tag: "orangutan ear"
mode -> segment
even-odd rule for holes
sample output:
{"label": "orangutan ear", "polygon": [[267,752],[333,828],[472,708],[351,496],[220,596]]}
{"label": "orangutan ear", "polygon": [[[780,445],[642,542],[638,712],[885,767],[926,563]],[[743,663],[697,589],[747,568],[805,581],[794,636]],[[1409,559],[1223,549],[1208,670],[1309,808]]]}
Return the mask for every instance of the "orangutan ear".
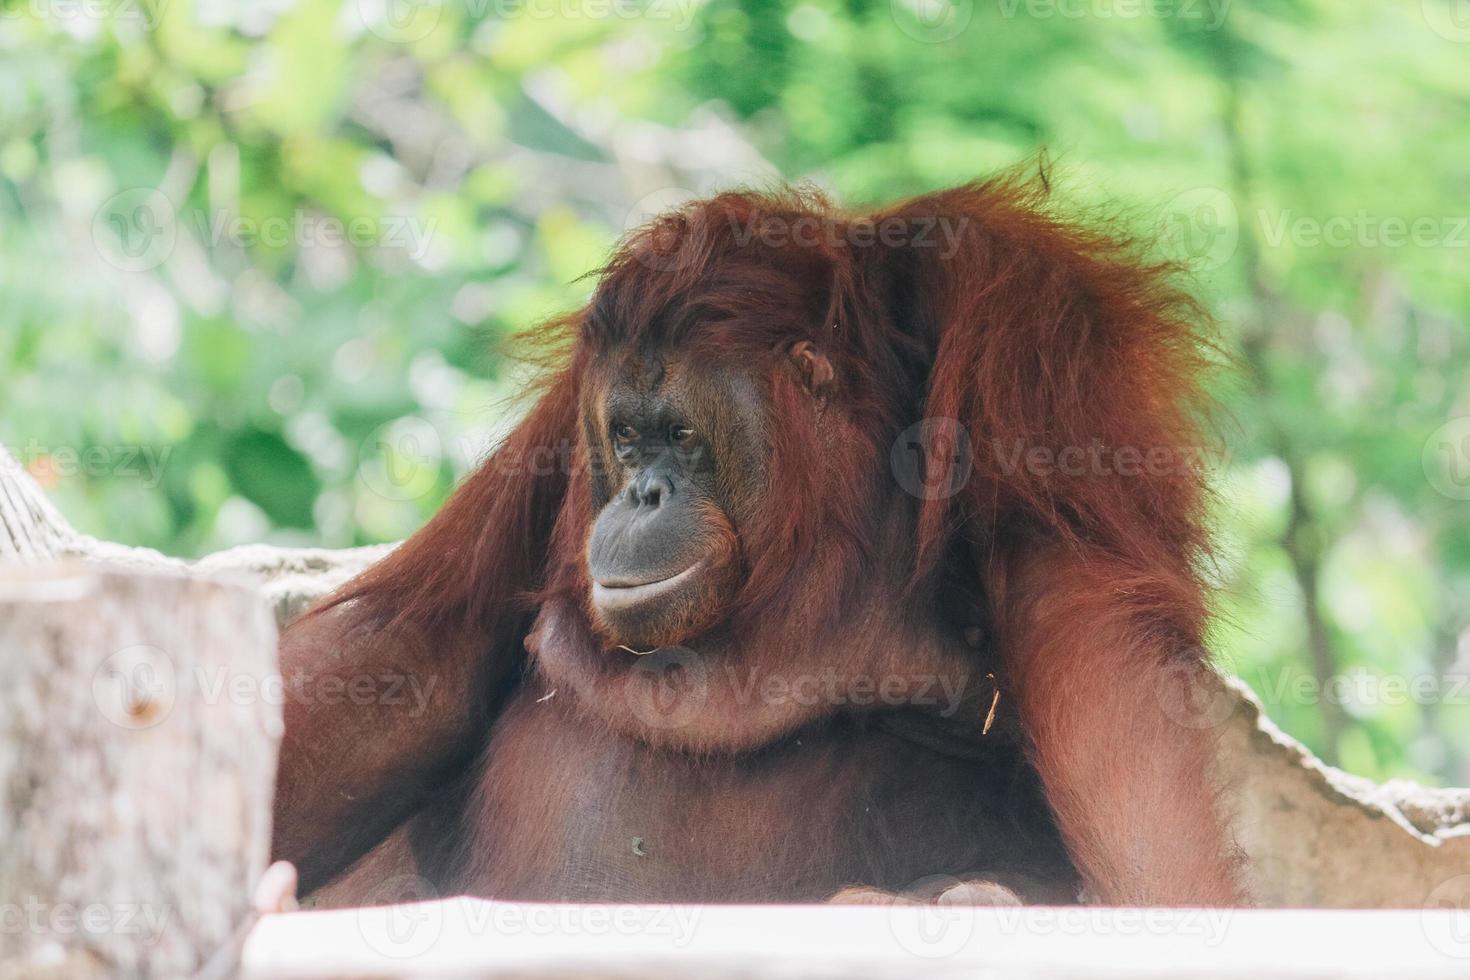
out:
{"label": "orangutan ear", "polygon": [[800,341],[793,345],[787,353],[798,369],[808,390],[815,394],[829,387],[834,380],[835,372],[829,360],[809,341]]}

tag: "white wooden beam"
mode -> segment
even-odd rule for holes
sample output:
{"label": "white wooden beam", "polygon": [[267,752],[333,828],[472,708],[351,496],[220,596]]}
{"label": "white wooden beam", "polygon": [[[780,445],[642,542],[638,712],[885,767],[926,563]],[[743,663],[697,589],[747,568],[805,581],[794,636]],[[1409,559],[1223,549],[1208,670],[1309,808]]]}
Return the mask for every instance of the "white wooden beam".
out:
{"label": "white wooden beam", "polygon": [[1016,980],[1142,980],[1183,977],[1228,980],[1415,977],[1426,980],[1470,978],[1470,910],[1341,911],[1052,908],[1005,909],[805,906],[603,906],[539,905],[456,899],[410,905],[268,916],[258,924],[244,947],[245,980],[311,980],[339,976],[441,980],[453,978],[700,978],[704,980],[799,977],[868,980],[965,977]]}

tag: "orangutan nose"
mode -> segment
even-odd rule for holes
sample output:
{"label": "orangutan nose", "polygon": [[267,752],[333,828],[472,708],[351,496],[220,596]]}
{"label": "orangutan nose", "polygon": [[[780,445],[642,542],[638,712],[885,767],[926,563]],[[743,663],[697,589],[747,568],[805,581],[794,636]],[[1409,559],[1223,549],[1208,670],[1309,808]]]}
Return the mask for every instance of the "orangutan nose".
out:
{"label": "orangutan nose", "polygon": [[644,471],[631,480],[627,490],[629,501],[637,506],[657,508],[673,494],[673,480],[665,473]]}

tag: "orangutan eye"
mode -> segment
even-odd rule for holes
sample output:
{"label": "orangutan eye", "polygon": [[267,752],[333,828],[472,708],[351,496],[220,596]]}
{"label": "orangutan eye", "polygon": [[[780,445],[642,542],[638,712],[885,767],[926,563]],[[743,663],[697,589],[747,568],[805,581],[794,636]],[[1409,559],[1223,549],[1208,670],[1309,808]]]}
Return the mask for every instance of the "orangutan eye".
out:
{"label": "orangutan eye", "polygon": [[693,444],[696,437],[696,433],[693,429],[686,426],[675,426],[671,428],[669,435],[672,442],[681,447],[687,447]]}
{"label": "orangutan eye", "polygon": [[638,434],[636,429],[625,423],[620,423],[614,426],[613,431],[615,441],[621,444],[630,444],[637,439]]}

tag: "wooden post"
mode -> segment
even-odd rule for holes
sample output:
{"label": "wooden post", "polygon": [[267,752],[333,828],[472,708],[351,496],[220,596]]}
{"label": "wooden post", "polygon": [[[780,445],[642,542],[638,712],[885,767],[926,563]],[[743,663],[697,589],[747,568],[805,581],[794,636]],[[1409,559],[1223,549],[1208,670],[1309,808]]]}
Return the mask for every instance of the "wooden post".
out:
{"label": "wooden post", "polygon": [[0,980],[16,977],[177,977],[190,975],[230,942],[246,918],[251,887],[267,864],[276,755],[282,726],[274,622],[266,602],[248,586],[164,573],[113,571],[80,565],[0,566]]}

